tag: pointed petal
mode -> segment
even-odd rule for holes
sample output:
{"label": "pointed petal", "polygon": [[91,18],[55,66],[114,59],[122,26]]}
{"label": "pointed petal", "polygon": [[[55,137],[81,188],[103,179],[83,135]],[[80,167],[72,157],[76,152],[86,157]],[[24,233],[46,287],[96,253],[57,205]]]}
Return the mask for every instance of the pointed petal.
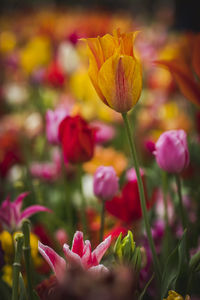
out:
{"label": "pointed petal", "polygon": [[27,208],[21,213],[20,220],[21,222],[24,218],[28,218],[34,214],[40,212],[44,211],[51,212],[52,212],[49,208],[39,205],[33,205]]}
{"label": "pointed petal", "polygon": [[98,74],[98,84],[109,106],[115,110],[119,112],[127,112],[136,104],[139,99],[141,93],[142,87],[142,74],[140,61],[133,58],[133,57],[125,55],[120,55],[116,54],[109,58],[102,66]]}
{"label": "pointed petal", "polygon": [[77,254],[81,257],[83,256],[84,243],[83,238],[83,233],[80,231],[76,231],[76,234],[75,232],[72,244],[72,252],[76,253]]}
{"label": "pointed petal", "polygon": [[86,240],[85,242],[85,246],[84,247],[82,259],[81,258],[83,266],[87,269],[92,266],[92,257],[91,246],[90,241]]}
{"label": "pointed petal", "polygon": [[188,68],[187,66],[182,63],[180,63],[177,61],[168,61],[161,60],[154,62],[168,68],[178,85],[183,95],[189,100],[195,104],[199,107],[200,107],[200,85],[196,82],[192,73]]}
{"label": "pointed petal", "polygon": [[21,209],[22,204],[24,199],[29,193],[30,192],[26,192],[22,193],[17,197],[13,203],[15,205],[16,209],[20,211]]}
{"label": "pointed petal", "polygon": [[92,252],[92,256],[95,256],[97,259],[98,263],[100,262],[103,256],[107,250],[110,246],[111,242],[111,234],[109,237],[105,239],[102,243],[98,245],[94,251]]}
{"label": "pointed petal", "polygon": [[104,274],[109,272],[108,267],[107,269],[104,265],[100,264],[101,265],[91,267],[88,271],[95,275],[96,274],[102,274],[102,273]]}
{"label": "pointed petal", "polygon": [[12,208],[10,200],[10,196],[6,196],[8,197],[2,202],[0,209],[0,220],[8,226],[10,226],[11,220],[11,212]]}
{"label": "pointed petal", "polygon": [[73,252],[69,249],[69,245],[65,244],[63,246],[63,251],[67,260],[67,261],[69,264],[70,265],[81,266],[82,268],[82,264],[81,259],[79,255]]}
{"label": "pointed petal", "polygon": [[60,280],[62,279],[65,274],[66,268],[66,263],[64,259],[60,256],[51,248],[42,244],[41,242],[38,242],[38,249],[40,253],[50,266],[55,273],[56,277]]}

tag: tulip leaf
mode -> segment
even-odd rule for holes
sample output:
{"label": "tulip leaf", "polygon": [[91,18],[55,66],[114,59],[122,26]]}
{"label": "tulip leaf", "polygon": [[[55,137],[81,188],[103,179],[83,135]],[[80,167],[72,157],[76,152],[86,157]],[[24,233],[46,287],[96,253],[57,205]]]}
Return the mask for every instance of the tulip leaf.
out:
{"label": "tulip leaf", "polygon": [[26,291],[24,281],[21,273],[20,272],[19,279],[19,283],[20,291],[19,300],[27,300],[26,293]]}
{"label": "tulip leaf", "polygon": [[0,280],[0,291],[1,299],[10,300],[11,298],[11,290],[10,288],[4,281]]}
{"label": "tulip leaf", "polygon": [[178,287],[181,280],[184,276],[186,269],[187,261],[185,260],[186,254],[186,231],[185,231],[178,245],[172,252],[169,256],[166,262],[161,282],[161,298],[163,299],[166,295],[168,290],[170,289],[175,290],[176,285]]}

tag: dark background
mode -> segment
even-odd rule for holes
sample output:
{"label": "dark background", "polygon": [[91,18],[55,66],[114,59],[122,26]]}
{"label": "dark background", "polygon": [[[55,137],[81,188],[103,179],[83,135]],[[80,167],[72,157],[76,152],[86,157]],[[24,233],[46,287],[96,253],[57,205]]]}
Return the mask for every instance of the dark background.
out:
{"label": "dark background", "polygon": [[173,25],[173,29],[182,30],[200,31],[200,0],[0,0],[0,10],[1,14],[16,11],[21,11],[25,10],[42,8],[47,6],[54,7],[63,7],[63,6],[75,8],[77,7],[85,9],[96,9],[113,12],[120,10],[131,12],[133,16],[140,14],[148,18],[153,19],[160,9],[166,10],[170,8],[173,12],[174,18]]}

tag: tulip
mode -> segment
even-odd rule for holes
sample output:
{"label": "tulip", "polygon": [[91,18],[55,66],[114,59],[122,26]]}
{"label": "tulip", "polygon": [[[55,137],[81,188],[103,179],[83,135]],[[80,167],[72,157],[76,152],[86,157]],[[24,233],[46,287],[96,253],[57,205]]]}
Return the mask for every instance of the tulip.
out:
{"label": "tulip", "polygon": [[97,168],[97,169],[94,176],[94,184],[93,186],[94,190],[94,194],[99,198],[105,200],[110,199],[115,195],[118,190],[118,178],[115,171],[113,167],[109,167],[101,166]]}
{"label": "tulip", "polygon": [[72,267],[77,267],[94,272],[94,273],[103,271],[107,271],[107,268],[99,264],[103,256],[109,247],[111,242],[111,236],[105,239],[102,243],[98,245],[94,251],[91,251],[91,246],[90,241],[86,240],[84,244],[83,236],[83,232],[77,231],[74,236],[71,250],[69,249],[69,245],[65,244],[63,246],[63,251],[67,262],[60,256],[51,248],[42,244],[43,243],[39,242],[38,247],[39,251],[44,258],[48,263],[54,272],[57,278],[62,281],[65,275],[67,268]]}
{"label": "tulip", "polygon": [[55,111],[49,110],[47,110],[46,117],[46,131],[47,139],[50,143],[55,144],[57,144],[59,141],[58,134],[58,130],[59,126],[62,121],[67,115],[68,114],[67,111],[66,111],[62,109],[56,109]]}
{"label": "tulip", "polygon": [[51,212],[51,210],[43,206],[39,205],[33,205],[28,207],[23,211],[21,213],[21,209],[23,201],[23,199],[29,194],[26,192],[19,195],[14,202],[11,202],[9,197],[6,198],[3,202],[0,207],[0,221],[6,229],[8,229],[11,231],[17,229],[21,226],[22,221],[27,218],[38,212],[45,211]]}
{"label": "tulip", "polygon": [[171,130],[165,132],[161,135],[156,143],[155,148],[154,155],[155,153],[157,164],[158,162],[159,167],[165,171],[172,173],[179,173],[185,169],[188,166],[189,162],[189,154],[186,136],[186,134],[184,130]]}
{"label": "tulip", "polygon": [[102,37],[92,38],[86,39],[89,51],[90,66],[89,67],[89,76],[93,85],[102,101],[117,112],[124,113],[130,110],[138,101],[141,93],[142,85],[142,73],[140,60],[135,56],[133,48],[135,38],[137,33],[135,32],[125,33],[121,34],[119,29],[113,32],[113,35],[107,34]]}

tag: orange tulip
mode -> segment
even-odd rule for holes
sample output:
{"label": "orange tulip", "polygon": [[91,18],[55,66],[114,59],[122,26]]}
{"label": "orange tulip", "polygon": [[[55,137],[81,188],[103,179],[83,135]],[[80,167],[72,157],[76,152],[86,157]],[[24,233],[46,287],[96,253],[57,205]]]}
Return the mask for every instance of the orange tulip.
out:
{"label": "orange tulip", "polygon": [[200,50],[199,52],[200,46],[200,34],[192,36],[186,37],[186,44],[180,45],[178,54],[177,54],[169,60],[162,59],[157,61],[156,63],[168,68],[175,80],[180,90],[185,97],[196,105],[200,108]]}
{"label": "orange tulip", "polygon": [[90,62],[89,71],[89,75],[94,87],[102,101],[107,105],[116,111],[123,113],[128,111],[138,102],[142,88],[142,73],[141,62],[134,54],[133,45],[134,47],[134,42],[137,32],[125,33],[121,34],[119,29],[113,32],[113,35],[107,34],[102,37],[92,38],[86,39],[89,51],[89,58]]}

